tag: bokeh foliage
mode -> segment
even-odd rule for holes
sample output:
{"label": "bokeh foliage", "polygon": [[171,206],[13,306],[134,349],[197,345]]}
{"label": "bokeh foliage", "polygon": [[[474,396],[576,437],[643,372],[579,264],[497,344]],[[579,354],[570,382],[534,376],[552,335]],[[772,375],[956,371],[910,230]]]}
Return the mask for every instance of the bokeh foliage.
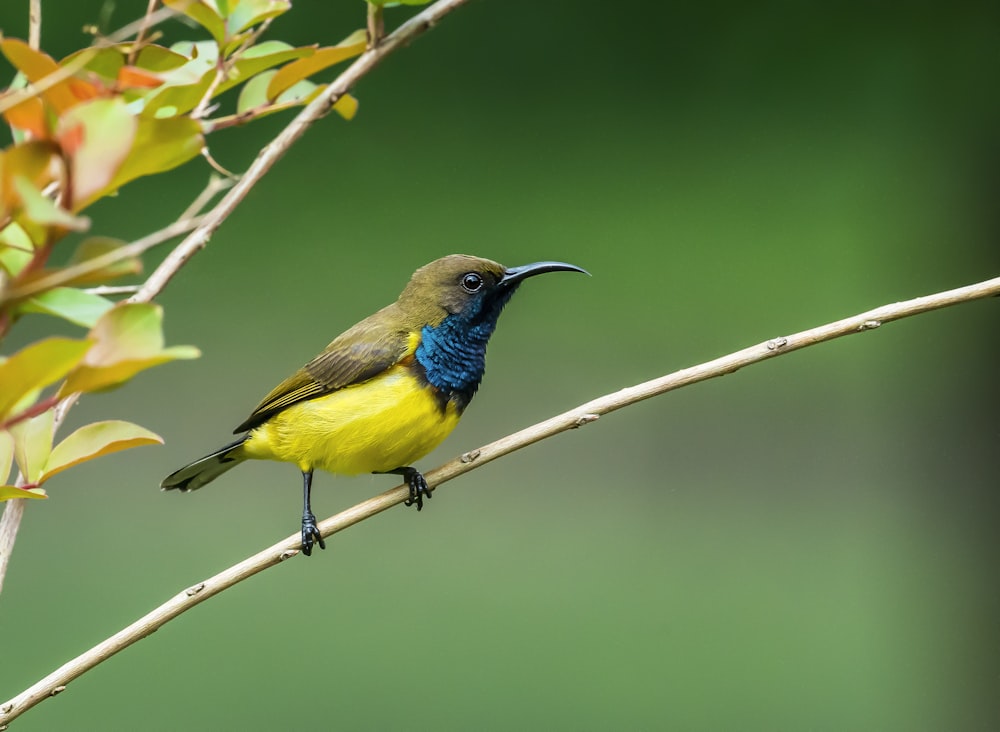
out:
{"label": "bokeh foliage", "polygon": [[[528,283],[501,319],[483,387],[456,433],[422,468],[595,395],[756,342],[887,302],[986,278],[1000,269],[996,246],[997,10],[978,3],[877,8],[867,3],[554,3],[478,0],[384,65],[356,90],[363,104],[353,124],[313,129],[163,295],[170,342],[198,343],[205,354],[78,407],[77,422],[123,413],[167,437],[167,448],[127,453],[71,471],[73,489],[29,510],[0,610],[0,686],[12,693],[180,589],[288,533],[298,511],[298,480],[287,466],[255,464],[190,497],[164,496],[155,489],[162,475],[222,442],[262,394],[350,324],[393,299],[412,269],[442,254],[463,250],[513,264],[551,258],[579,263],[595,274],[584,283]],[[496,463],[443,488],[419,518],[399,508],[335,539],[324,555],[273,570],[193,611],[16,722],[30,729],[214,729],[316,722],[356,729],[988,729],[997,727],[997,451],[996,302],[982,302],[917,318],[785,357],[633,408]],[[198,160],[168,176],[149,177],[87,211],[106,230],[126,239],[143,234],[159,210],[182,211],[208,172]],[[271,29],[291,45],[334,44],[357,25],[357,4],[302,0]],[[99,3],[64,2],[42,36],[58,58],[80,45],[79,27],[99,17]],[[283,120],[275,115],[217,140],[213,152],[224,166],[240,171]],[[329,514],[387,486],[387,478],[316,479],[316,512]],[[23,35],[23,12],[4,3],[1,24]]]}

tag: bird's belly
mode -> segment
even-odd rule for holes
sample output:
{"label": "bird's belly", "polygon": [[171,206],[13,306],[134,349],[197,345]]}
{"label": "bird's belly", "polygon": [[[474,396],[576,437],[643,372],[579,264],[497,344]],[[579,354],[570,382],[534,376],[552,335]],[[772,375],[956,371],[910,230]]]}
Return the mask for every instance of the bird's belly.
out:
{"label": "bird's belly", "polygon": [[253,431],[243,447],[249,458],[271,459],[294,463],[304,470],[316,468],[343,475],[386,471],[409,465],[430,452],[446,438],[457,424],[459,416],[451,404],[443,414],[432,392],[403,367],[399,366],[382,375],[362,384],[342,389],[325,396],[297,403],[284,410]]}

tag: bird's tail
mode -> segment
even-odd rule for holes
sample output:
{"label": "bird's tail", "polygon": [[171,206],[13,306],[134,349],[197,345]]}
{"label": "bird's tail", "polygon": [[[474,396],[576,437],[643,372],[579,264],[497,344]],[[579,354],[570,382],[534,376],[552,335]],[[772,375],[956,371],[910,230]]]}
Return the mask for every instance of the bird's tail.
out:
{"label": "bird's tail", "polygon": [[210,454],[176,471],[165,478],[161,483],[161,490],[167,490],[178,489],[183,492],[193,491],[205,485],[247,459],[243,452],[242,447],[248,435],[244,435],[234,442],[221,448]]}

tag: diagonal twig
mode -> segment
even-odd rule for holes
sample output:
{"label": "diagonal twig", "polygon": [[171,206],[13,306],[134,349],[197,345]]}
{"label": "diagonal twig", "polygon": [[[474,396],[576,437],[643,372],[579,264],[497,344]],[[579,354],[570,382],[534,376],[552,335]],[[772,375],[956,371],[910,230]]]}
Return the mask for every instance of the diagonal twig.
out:
{"label": "diagonal twig", "polygon": [[[957,304],[1000,294],[1000,276],[980,283],[884,306],[850,317],[793,334],[774,338],[705,363],[602,396],[477,449],[466,453],[425,474],[429,486],[434,487],[496,459],[559,433],[590,424],[603,415],[672,390],[735,372],[741,368],[790,352],[848,335],[874,330],[885,323]],[[10,721],[41,701],[64,690],[68,683],[115,654],[152,633],[166,623],[204,601],[264,570],[277,565],[299,553],[301,537],[296,533],[209,578],[190,586],[130,625],[59,668],[4,704],[0,704],[0,731]],[[318,526],[321,536],[326,538],[409,499],[409,487],[400,485],[324,520]]]}

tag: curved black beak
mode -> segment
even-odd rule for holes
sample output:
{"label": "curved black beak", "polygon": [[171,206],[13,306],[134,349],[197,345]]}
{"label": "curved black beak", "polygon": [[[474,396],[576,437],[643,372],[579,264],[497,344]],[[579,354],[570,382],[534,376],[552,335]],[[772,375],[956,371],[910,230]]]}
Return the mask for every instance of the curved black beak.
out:
{"label": "curved black beak", "polygon": [[567,263],[552,261],[543,261],[506,269],[498,284],[502,287],[511,288],[515,286],[525,279],[540,274],[558,271],[572,271],[590,275],[587,271],[577,266]]}

